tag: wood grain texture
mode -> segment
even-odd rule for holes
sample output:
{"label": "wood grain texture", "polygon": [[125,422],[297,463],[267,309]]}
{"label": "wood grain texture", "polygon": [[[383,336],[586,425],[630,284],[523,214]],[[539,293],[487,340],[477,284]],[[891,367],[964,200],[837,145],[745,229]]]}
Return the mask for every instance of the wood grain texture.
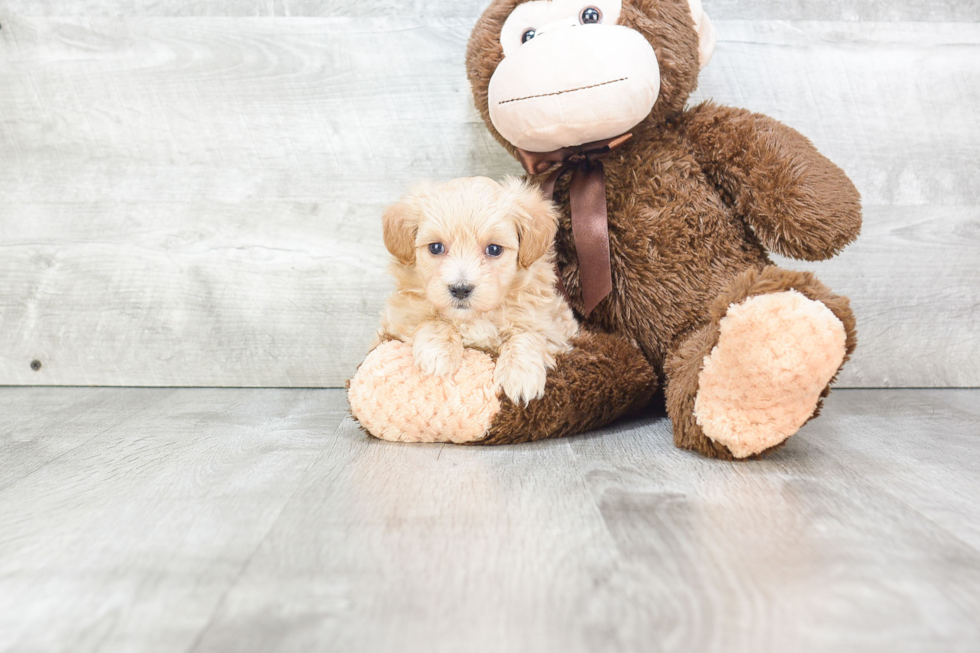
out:
{"label": "wood grain texture", "polygon": [[[8,326],[0,366],[21,384],[56,381],[90,385],[174,385],[315,386],[341,383],[360,352],[366,352],[383,296],[390,289],[378,220],[382,206],[344,206],[340,203],[153,203],[76,204],[69,213],[60,205],[10,205],[20,218],[18,239],[29,246],[8,248],[9,282],[24,293],[4,308],[2,322]],[[106,214],[119,220],[123,230],[108,229]],[[42,370],[31,370],[31,360],[42,360]],[[64,320],[63,307],[70,307],[70,319]]]}
{"label": "wood grain texture", "polygon": [[[764,461],[724,464],[672,448],[668,420],[655,414],[584,436],[519,446],[489,448],[394,444],[370,439],[345,418],[342,391],[0,388],[0,461],[31,447],[61,452],[27,474],[0,464],[0,651],[182,652],[395,651],[617,652],[973,651],[980,631],[980,390],[907,390],[837,391],[830,398],[824,415]],[[34,418],[50,409],[70,419],[73,403],[77,418],[63,429]]]}
{"label": "wood grain texture", "polygon": [[[376,326],[377,313],[389,288],[378,224],[381,210],[418,179],[517,173],[520,169],[488,135],[472,106],[461,62],[472,18],[452,18],[450,3],[435,3],[427,15],[407,18],[170,18],[28,17],[9,2],[0,6],[0,118],[0,274],[8,282],[0,297],[0,384],[339,386],[354,371]],[[977,338],[980,213],[980,125],[972,108],[980,104],[980,27],[972,23],[889,23],[745,21],[717,20],[722,42],[696,96],[767,113],[801,130],[851,175],[864,195],[868,219],[864,238],[837,260],[812,267],[837,291],[853,297],[862,344],[840,383],[861,386],[972,386],[980,384],[980,348]],[[335,13],[381,12],[385,3],[334,3]],[[50,0],[33,5],[38,14],[63,11]],[[168,3],[146,3],[147,12],[161,17]],[[180,6],[220,7],[214,2]]]}
{"label": "wood grain texture", "polygon": [[21,16],[32,17],[52,16],[57,17],[121,18],[128,17],[192,17],[223,16],[227,17],[274,16],[275,0],[70,0],[0,0],[0,10]]}
{"label": "wood grain texture", "polygon": [[487,0],[353,0],[0,0],[0,11],[5,7],[8,13],[31,17],[89,17],[112,18],[166,17],[396,17],[421,18],[466,18],[475,20],[487,5]]}
{"label": "wood grain texture", "polygon": [[878,21],[977,22],[980,18],[980,4],[972,0],[909,0],[895,1],[865,0],[703,0],[703,6],[713,19],[740,20],[807,20]]}
{"label": "wood grain texture", "polygon": [[980,324],[980,207],[959,207],[879,206],[866,207],[862,236],[836,259],[819,263],[803,263],[773,256],[776,263],[793,269],[814,271],[833,290],[849,296],[858,322],[858,349],[841,375],[840,387],[911,387],[920,386],[973,387],[979,383],[974,361],[980,361],[980,338],[975,325]]}
{"label": "wood grain texture", "polygon": [[[132,390],[122,391],[6,389],[0,392],[5,410],[0,422],[0,460],[21,459],[25,450],[44,450],[49,459],[26,475],[17,467],[0,466],[0,651],[186,651],[191,645],[257,545],[268,533],[347,412],[342,393],[193,390]],[[54,409],[66,417],[73,402],[74,418],[54,427],[44,416]]]}
{"label": "wood grain texture", "polygon": [[[305,17],[367,16],[374,17],[395,16],[433,18],[467,18],[474,20],[487,5],[487,0],[290,0],[2,0],[0,8],[24,16],[125,17],[254,16]],[[814,20],[972,22],[980,21],[980,4],[969,0],[892,0],[888,2],[868,0],[703,0],[704,7],[714,20]]]}

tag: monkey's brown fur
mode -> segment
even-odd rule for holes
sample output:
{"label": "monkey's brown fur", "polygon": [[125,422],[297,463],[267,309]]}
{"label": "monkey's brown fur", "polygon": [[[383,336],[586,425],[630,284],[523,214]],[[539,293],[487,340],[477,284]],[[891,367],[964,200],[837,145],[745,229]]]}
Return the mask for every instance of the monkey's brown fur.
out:
{"label": "monkey's brown fur", "polygon": [[517,406],[505,397],[501,397],[501,410],[496,416],[486,438],[474,444],[505,444],[565,436],[600,427],[622,416],[643,408],[650,400],[657,389],[657,375],[638,350],[622,338],[610,334],[584,333],[573,341],[574,349],[557,357],[556,369],[549,374],[544,399]]}
{"label": "monkey's brown fur", "polygon": [[[799,133],[766,116],[707,103],[685,110],[685,102],[696,87],[698,72],[697,36],[687,0],[624,0],[620,23],[643,33],[655,50],[661,69],[661,95],[649,117],[632,130],[633,140],[602,160],[605,165],[613,289],[584,323],[591,330],[619,334],[636,343],[666,387],[668,412],[673,422],[676,445],[710,456],[732,458],[731,451],[704,436],[693,414],[701,363],[718,340],[718,326],[729,306],[751,296],[793,289],[826,305],[845,324],[847,355],[855,349],[855,323],[845,298],[834,295],[812,276],[772,267],[767,251],[807,260],[830,259],[858,235],[861,223],[860,196],[846,175]],[[522,0],[495,0],[474,27],[467,54],[467,68],[476,104],[492,134],[514,155],[517,150],[497,133],[490,121],[486,95],[490,78],[503,56],[498,34],[505,19]],[[555,199],[563,213],[556,243],[557,259],[572,308],[582,313],[579,273],[568,208],[568,175],[555,189]],[[563,406],[546,395],[534,415],[534,421],[564,420]],[[516,441],[520,430],[517,422],[509,429],[501,423],[487,441]],[[568,398],[589,406],[588,396],[598,381],[580,384]],[[556,380],[570,371],[559,365],[548,382],[567,387],[577,380]],[[522,420],[534,411],[518,411],[514,417]],[[615,376],[606,376],[600,384],[616,384]],[[579,414],[582,423],[593,423],[588,414]],[[643,393],[625,404],[643,402]]]}

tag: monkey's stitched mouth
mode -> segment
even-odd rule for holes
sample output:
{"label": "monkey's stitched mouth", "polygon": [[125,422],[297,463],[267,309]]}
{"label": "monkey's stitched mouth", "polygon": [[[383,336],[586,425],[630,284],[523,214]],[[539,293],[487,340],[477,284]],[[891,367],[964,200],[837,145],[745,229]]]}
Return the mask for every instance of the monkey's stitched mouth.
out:
{"label": "monkey's stitched mouth", "polygon": [[498,106],[510,103],[539,98],[544,97],[555,96],[599,87],[621,82],[629,80],[628,76],[621,78],[604,82],[567,90],[528,96],[519,98],[515,98],[499,102]]}

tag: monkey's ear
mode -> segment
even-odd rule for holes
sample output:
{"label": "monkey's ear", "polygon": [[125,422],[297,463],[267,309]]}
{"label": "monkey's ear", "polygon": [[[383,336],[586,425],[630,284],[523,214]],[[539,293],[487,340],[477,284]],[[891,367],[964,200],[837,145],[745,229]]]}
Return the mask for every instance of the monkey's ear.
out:
{"label": "monkey's ear", "polygon": [[707,14],[703,9],[702,0],[688,0],[694,21],[694,24],[699,36],[699,64],[701,69],[705,68],[710,61],[716,47],[717,41],[715,32],[712,24]]}
{"label": "monkey's ear", "polygon": [[546,254],[553,244],[558,226],[558,214],[553,203],[545,198],[539,188],[514,177],[507,177],[503,183],[503,192],[511,206],[517,227],[520,241],[518,255],[518,262],[521,267],[526,269]]}
{"label": "monkey's ear", "polygon": [[389,252],[400,262],[405,265],[414,264],[416,248],[415,243],[419,221],[419,213],[418,208],[410,198],[405,198],[387,209],[383,215],[383,236],[385,245]]}

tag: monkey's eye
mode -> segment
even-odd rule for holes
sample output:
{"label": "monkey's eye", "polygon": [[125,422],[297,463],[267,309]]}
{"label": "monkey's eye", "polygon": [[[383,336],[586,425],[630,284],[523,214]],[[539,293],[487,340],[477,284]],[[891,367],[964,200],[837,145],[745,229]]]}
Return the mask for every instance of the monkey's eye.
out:
{"label": "monkey's eye", "polygon": [[522,36],[522,44],[532,39],[536,36],[536,30],[532,28],[525,31]]}
{"label": "monkey's eye", "polygon": [[431,243],[428,247],[430,254],[437,256],[443,254],[445,251],[445,246],[441,243]]}
{"label": "monkey's eye", "polygon": [[601,23],[602,19],[602,13],[598,8],[591,6],[584,9],[580,15],[580,22],[584,25]]}
{"label": "monkey's eye", "polygon": [[488,256],[493,257],[499,257],[503,251],[503,247],[495,244],[490,244],[492,245],[488,245],[485,251]]}

